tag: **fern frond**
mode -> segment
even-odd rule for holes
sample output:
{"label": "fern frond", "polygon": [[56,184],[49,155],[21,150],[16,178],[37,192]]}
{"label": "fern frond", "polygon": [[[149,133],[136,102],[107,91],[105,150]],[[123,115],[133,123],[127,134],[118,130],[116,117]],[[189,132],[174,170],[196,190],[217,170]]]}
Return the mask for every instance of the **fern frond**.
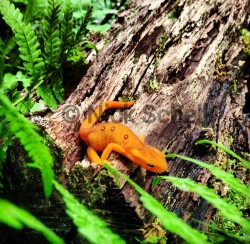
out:
{"label": "fern frond", "polygon": [[61,58],[62,62],[66,61],[67,57],[67,54],[74,44],[73,25],[73,14],[72,5],[70,1],[71,0],[66,0],[65,6],[64,11],[63,9],[64,15],[63,20],[61,26],[61,47],[62,51]]}
{"label": "fern frond", "polygon": [[23,114],[30,112],[30,109],[33,107],[34,103],[31,99],[32,98],[28,97],[27,98],[18,103],[17,106],[18,111],[19,111]]}
{"label": "fern frond", "polygon": [[173,233],[177,234],[189,243],[198,244],[202,243],[204,244],[208,243],[207,238],[204,234],[199,232],[198,230],[194,229],[175,214],[169,211],[159,202],[155,198],[145,191],[127,176],[123,174],[109,165],[104,163],[104,167],[117,178],[117,176],[121,176],[124,179],[131,185],[135,188],[135,189],[140,195],[140,199],[146,209],[152,213],[161,220],[162,225],[168,230]]}
{"label": "fern frond", "polygon": [[154,181],[153,185],[155,185],[162,179],[164,179],[174,184],[175,186],[184,191],[194,192],[198,194],[208,202],[221,211],[221,212],[227,219],[232,221],[233,222],[237,223],[242,226],[244,231],[246,231],[250,230],[250,221],[249,221],[245,218],[244,218],[242,213],[236,206],[232,204],[227,202],[227,200],[222,198],[218,195],[215,193],[214,189],[209,188],[206,186],[198,183],[194,181],[189,178],[183,179],[185,178],[180,178],[169,176],[158,176]]}
{"label": "fern frond", "polygon": [[113,233],[107,226],[106,222],[105,222],[97,216],[95,215],[88,209],[83,205],[80,204],[78,200],[58,183],[54,179],[54,185],[56,189],[60,192],[67,207],[66,212],[72,219],[74,223],[77,227],[79,233],[87,239],[90,243],[97,244],[101,243],[118,244],[125,244],[125,241],[121,239],[121,237]]}
{"label": "fern frond", "polygon": [[200,166],[201,167],[207,168],[211,173],[219,179],[221,180],[231,188],[237,192],[239,192],[246,197],[248,197],[250,200],[250,194],[249,187],[241,182],[239,178],[234,177],[234,175],[227,172],[215,166],[195,159],[180,155],[176,154],[169,154],[165,157],[170,158],[177,157],[181,159],[186,160],[190,162],[194,163]]}
{"label": "fern frond", "polygon": [[40,51],[37,38],[30,24],[26,24],[23,20],[23,16],[18,8],[15,8],[14,4],[12,4],[7,0],[0,0],[0,11],[5,21],[11,28],[15,34],[16,41],[19,47],[20,57],[24,62],[23,64],[26,69],[27,73],[31,76],[33,82],[38,80],[42,78],[43,74],[43,70],[44,64],[43,60],[41,57],[41,49]]}
{"label": "fern frond", "polygon": [[16,44],[15,38],[13,37],[9,40],[6,42],[3,41],[0,36],[0,88],[1,90],[1,85],[3,81],[4,72],[5,66],[5,58],[15,46]]}
{"label": "fern frond", "polygon": [[[13,104],[17,105],[17,107],[21,113],[28,113],[34,104],[34,103],[29,96],[29,92],[26,90],[27,86],[28,88],[31,84],[33,82],[20,71],[18,71],[15,76],[11,73],[5,73],[4,77],[3,78],[2,90],[4,94],[10,94],[9,97]],[[18,85],[20,85],[20,81],[25,89],[20,92],[18,89]],[[25,94],[24,91],[24,90],[25,90]]]}
{"label": "fern frond", "polygon": [[49,74],[54,70],[59,68],[61,64],[60,61],[60,48],[59,27],[59,19],[60,5],[56,3],[56,0],[49,0],[47,5],[45,19],[44,17],[43,24],[43,35],[45,54],[45,59],[46,69]]}
{"label": "fern frond", "polygon": [[44,12],[46,4],[47,1],[45,0],[42,1],[38,0],[29,0],[27,6],[24,16],[24,21],[27,23],[35,18],[37,19],[38,18],[42,16]]}
{"label": "fern frond", "polygon": [[5,56],[9,55],[12,50],[16,45],[16,41],[15,37],[13,37],[9,39],[6,43],[4,47],[3,53]]}
{"label": "fern frond", "polygon": [[[241,157],[237,154],[228,148],[223,145],[219,143],[217,143],[213,141],[202,139],[204,140],[200,140],[196,142],[197,146],[198,144],[202,144],[205,143],[210,144],[221,149],[228,154],[237,159],[246,167],[250,169],[250,162],[249,162]],[[249,35],[250,37],[250,34]]]}
{"label": "fern frond", "polygon": [[42,98],[49,107],[53,110],[55,110],[57,106],[57,102],[51,91],[52,90],[50,85],[49,84],[44,82],[45,83],[43,83],[39,86],[36,88],[36,92],[38,96]]}
{"label": "fern frond", "polygon": [[[55,99],[59,101],[57,102],[62,102],[64,97],[64,89],[62,84],[61,63],[61,42],[59,30],[60,25],[59,24],[59,20],[60,6],[56,0],[49,0],[47,6],[46,10],[46,14],[43,23],[43,35],[45,51],[45,56],[46,72],[50,80],[52,89],[51,99],[53,95]],[[51,107],[54,108],[54,105]]]}
{"label": "fern frond", "polygon": [[62,244],[65,242],[51,230],[36,218],[30,213],[27,211],[14,205],[6,200],[0,199],[0,222],[4,223],[16,229],[23,229],[25,225],[26,226],[27,226],[43,234],[47,239],[50,243],[57,244]]}
{"label": "fern frond", "polygon": [[5,117],[7,122],[9,122],[9,126],[10,130],[20,141],[24,148],[28,153],[29,157],[35,162],[32,165],[40,169],[42,174],[43,183],[45,195],[47,197],[49,197],[52,191],[52,184],[53,176],[52,165],[53,159],[48,148],[45,144],[45,140],[38,134],[34,131],[38,128],[31,123],[15,109],[7,97],[3,94],[1,94],[0,99],[0,105],[1,109],[0,111],[0,115]]}
{"label": "fern frond", "polygon": [[[59,103],[63,102],[64,97],[64,93],[63,82],[61,78],[59,78],[63,75],[60,75],[56,76],[52,76],[50,80],[53,86],[53,93],[54,97],[58,100],[58,104]],[[59,71],[58,73],[60,74]]]}
{"label": "fern frond", "polygon": [[86,13],[82,23],[76,34],[75,40],[74,44],[77,45],[82,42],[83,38],[87,39],[86,38],[86,36],[88,32],[87,25],[90,21],[93,11],[93,6],[89,6]]}

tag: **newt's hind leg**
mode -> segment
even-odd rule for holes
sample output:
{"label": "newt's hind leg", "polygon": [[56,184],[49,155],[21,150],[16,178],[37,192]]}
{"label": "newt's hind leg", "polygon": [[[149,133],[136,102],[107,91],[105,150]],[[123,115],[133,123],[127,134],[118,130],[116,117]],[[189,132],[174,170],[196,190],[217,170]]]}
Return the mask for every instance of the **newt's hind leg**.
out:
{"label": "newt's hind leg", "polygon": [[112,163],[106,160],[102,160],[94,149],[90,146],[87,149],[87,154],[89,158],[89,159],[92,163],[96,163],[100,165],[103,165],[103,163],[112,164]]}

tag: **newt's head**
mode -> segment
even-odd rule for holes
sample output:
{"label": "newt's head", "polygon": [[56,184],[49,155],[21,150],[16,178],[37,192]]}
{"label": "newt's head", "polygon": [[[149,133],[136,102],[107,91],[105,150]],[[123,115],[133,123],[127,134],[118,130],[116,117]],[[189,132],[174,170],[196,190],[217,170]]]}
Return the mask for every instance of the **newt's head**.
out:
{"label": "newt's head", "polygon": [[165,156],[162,152],[155,148],[148,145],[144,144],[143,147],[138,148],[134,148],[130,150],[129,157],[133,162],[148,170],[152,172],[158,173],[162,173],[166,171],[167,169],[167,163],[165,157]]}

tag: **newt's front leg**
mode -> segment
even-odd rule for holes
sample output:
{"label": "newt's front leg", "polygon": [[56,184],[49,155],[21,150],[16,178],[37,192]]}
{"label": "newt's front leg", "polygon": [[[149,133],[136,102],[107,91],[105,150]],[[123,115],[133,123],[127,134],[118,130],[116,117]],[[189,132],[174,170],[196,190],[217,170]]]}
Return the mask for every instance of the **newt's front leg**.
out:
{"label": "newt's front leg", "polygon": [[101,159],[95,150],[90,146],[87,148],[87,154],[89,158],[90,161],[96,163],[100,164],[101,165],[102,165],[102,161]]}
{"label": "newt's front leg", "polygon": [[104,149],[102,153],[101,158],[102,161],[106,161],[111,153],[113,151],[117,152],[123,155],[127,154],[126,153],[124,149],[125,148],[123,148],[119,145],[115,143],[110,143],[110,145],[109,143],[105,149]]}
{"label": "newt's front leg", "polygon": [[102,165],[103,165],[103,162],[110,164],[113,164],[107,160],[111,153],[113,151],[117,152],[123,155],[125,154],[125,150],[119,145],[114,143],[111,143],[107,145],[107,146],[103,151],[101,157],[99,157],[99,156],[95,150],[90,146],[87,149],[87,154],[91,162],[96,163]]}

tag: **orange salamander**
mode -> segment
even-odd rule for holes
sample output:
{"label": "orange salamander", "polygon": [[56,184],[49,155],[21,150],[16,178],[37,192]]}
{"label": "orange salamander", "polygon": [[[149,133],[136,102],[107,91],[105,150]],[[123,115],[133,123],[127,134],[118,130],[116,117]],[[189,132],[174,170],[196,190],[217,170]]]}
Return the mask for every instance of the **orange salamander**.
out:
{"label": "orange salamander", "polygon": [[[94,162],[102,165],[103,161],[109,163],[107,160],[111,152],[114,151],[119,153],[123,155],[135,163],[148,170],[152,172],[161,173],[165,172],[167,169],[167,164],[165,156],[162,152],[155,148],[150,146],[144,142],[144,139],[139,138],[127,127],[121,124],[117,123],[110,122],[106,122],[95,125],[96,122],[104,112],[105,110],[113,108],[126,108],[131,107],[134,103],[134,101],[127,102],[111,101],[106,101],[101,104],[93,113],[84,120],[80,128],[80,136],[82,140],[86,142],[89,146],[87,149],[87,154],[91,162]],[[97,151],[103,151],[100,157],[97,153]]]}

